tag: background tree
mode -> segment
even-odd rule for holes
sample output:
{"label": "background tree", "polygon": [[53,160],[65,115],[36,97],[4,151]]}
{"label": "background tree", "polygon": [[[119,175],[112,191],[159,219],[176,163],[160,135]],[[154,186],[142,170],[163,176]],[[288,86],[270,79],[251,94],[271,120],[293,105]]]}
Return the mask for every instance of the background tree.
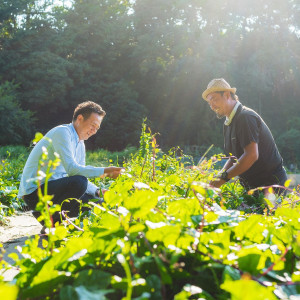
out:
{"label": "background tree", "polygon": [[[281,1],[268,0],[263,2],[246,0],[237,3],[232,0],[201,1],[195,0],[166,1],[151,0],[122,1],[114,0],[75,0],[68,6],[62,1],[56,7],[52,1],[10,1],[0,4],[0,73],[1,83],[7,81],[16,83],[20,108],[34,112],[36,121],[30,128],[33,134],[34,126],[45,132],[53,126],[70,121],[74,107],[85,98],[99,102],[107,112],[100,135],[89,143],[89,147],[104,147],[111,150],[116,150],[138,142],[137,135],[143,118],[147,117],[153,131],[160,132],[159,145],[165,148],[177,145],[197,145],[207,147],[213,144],[223,148],[222,124],[201,98],[202,91],[213,77],[224,77],[235,87],[242,103],[254,109],[262,115],[276,139],[280,137],[279,145],[285,158],[290,161],[292,156],[285,154],[283,136],[294,127],[288,121],[300,115],[299,97],[300,93],[299,48],[299,5],[296,0]],[[298,135],[290,131],[290,141]],[[295,149],[296,160],[300,150]]]}
{"label": "background tree", "polygon": [[0,85],[0,116],[1,114],[0,123],[0,145],[17,144],[21,144],[28,141],[31,137],[31,131],[30,129],[32,125],[32,113],[29,111],[25,111],[21,109],[19,104],[17,100],[17,86],[10,82],[6,82]]}

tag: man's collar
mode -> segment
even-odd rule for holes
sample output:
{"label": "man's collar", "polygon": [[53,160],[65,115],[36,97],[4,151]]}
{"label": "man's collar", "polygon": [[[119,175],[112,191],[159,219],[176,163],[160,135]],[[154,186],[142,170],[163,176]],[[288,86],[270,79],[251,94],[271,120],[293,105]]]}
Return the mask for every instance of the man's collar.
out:
{"label": "man's collar", "polygon": [[76,143],[78,144],[80,142],[79,137],[73,124],[74,123],[70,123],[70,126],[72,130],[74,135],[75,135]]}
{"label": "man's collar", "polygon": [[238,108],[241,104],[238,100],[234,107],[232,111],[229,116],[230,117],[226,117],[226,119],[224,123],[227,127],[228,126],[231,124],[232,120],[236,113]]}

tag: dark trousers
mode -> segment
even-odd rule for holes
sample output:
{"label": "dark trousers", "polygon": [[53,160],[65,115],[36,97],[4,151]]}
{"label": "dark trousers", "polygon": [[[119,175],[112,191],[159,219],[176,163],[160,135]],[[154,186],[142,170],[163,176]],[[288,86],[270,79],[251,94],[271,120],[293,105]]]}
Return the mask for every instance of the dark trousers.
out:
{"label": "dark trousers", "polygon": [[[253,179],[253,182],[250,184],[245,180],[242,178],[240,178],[240,182],[247,191],[251,189],[254,189],[258,187],[264,186],[279,185],[284,186],[285,183],[287,179],[287,175],[285,170],[283,166],[280,166],[275,172],[267,177]],[[285,189],[279,188],[273,188],[274,192],[279,195],[285,195],[286,192]],[[259,194],[259,191],[254,194]]]}
{"label": "dark trousers", "polygon": [[[69,202],[65,202],[62,204],[63,201],[69,198],[73,198],[80,199],[82,203],[86,203],[90,200],[96,198],[91,195],[86,194],[85,192],[87,188],[88,181],[86,177],[79,175],[74,176],[66,177],[54,180],[48,182],[48,188],[47,195],[55,195],[52,199],[53,204],[57,204],[62,205],[60,210],[68,211],[67,214],[70,217],[76,217],[79,213],[80,203],[74,199],[70,199]],[[35,210],[37,204],[39,200],[38,197],[37,190],[36,190],[30,194],[24,196],[23,198],[26,203],[32,212],[33,216],[37,218],[41,215],[40,212]],[[59,212],[57,212],[52,215],[54,225],[57,222],[61,223],[61,220]],[[42,184],[41,187],[42,194],[44,194],[44,184]],[[87,210],[87,208],[83,208],[82,211]],[[42,220],[41,224],[44,225]]]}

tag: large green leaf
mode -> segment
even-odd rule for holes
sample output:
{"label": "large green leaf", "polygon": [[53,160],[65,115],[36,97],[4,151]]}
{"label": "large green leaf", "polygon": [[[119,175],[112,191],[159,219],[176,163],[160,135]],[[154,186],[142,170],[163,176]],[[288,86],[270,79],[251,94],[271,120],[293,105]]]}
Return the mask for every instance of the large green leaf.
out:
{"label": "large green leaf", "polygon": [[4,283],[0,283],[0,299],[11,300],[15,300],[17,299],[18,291],[18,287],[15,285],[8,284]]}
{"label": "large green leaf", "polygon": [[83,286],[92,288],[97,289],[104,289],[108,287],[111,281],[111,274],[95,269],[87,269],[89,270],[84,270],[78,273],[75,280],[73,286]]}
{"label": "large green leaf", "polygon": [[125,198],[124,203],[124,207],[130,211],[135,218],[142,218],[146,216],[156,205],[158,201],[159,193],[148,190],[137,190],[130,196],[132,197]]}
{"label": "large green leaf", "polygon": [[270,287],[265,287],[261,285],[257,282],[252,280],[246,280],[240,279],[242,280],[232,281],[225,281],[221,286],[221,288],[227,291],[231,294],[231,299],[234,300],[254,300],[252,299],[261,300],[276,300],[277,298],[274,294],[273,292],[274,288]]}
{"label": "large green leaf", "polygon": [[266,227],[264,224],[264,217],[260,215],[251,215],[245,220],[241,222],[235,227],[234,231],[237,239],[241,240],[246,239],[244,238],[249,239],[253,242],[260,243],[264,240],[264,236],[263,233],[266,229]]}
{"label": "large green leaf", "polygon": [[[176,245],[177,240],[179,237],[181,231],[181,227],[178,225],[169,225],[162,223],[163,224],[146,222],[146,223],[149,226],[147,227],[151,226],[153,227],[149,229],[146,234],[146,238],[153,243],[158,242],[163,242],[166,248],[170,245]],[[154,228],[154,226],[156,226],[159,228]]]}

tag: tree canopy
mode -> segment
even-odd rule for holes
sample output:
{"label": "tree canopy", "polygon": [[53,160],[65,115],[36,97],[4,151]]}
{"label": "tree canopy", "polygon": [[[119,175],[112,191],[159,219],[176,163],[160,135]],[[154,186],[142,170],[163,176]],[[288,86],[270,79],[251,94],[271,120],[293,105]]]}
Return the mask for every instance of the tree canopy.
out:
{"label": "tree canopy", "polygon": [[[159,144],[163,147],[178,145],[223,146],[222,125],[200,96],[212,78],[223,77],[236,89],[241,102],[260,113],[272,131],[284,158],[290,163],[299,163],[299,147],[287,146],[299,140],[300,96],[299,44],[300,32],[300,7],[297,0],[234,1],[230,0],[203,1],[187,0],[139,0],[131,1],[109,0],[63,1],[7,0],[0,3],[0,78],[1,104],[4,100],[4,90],[11,95],[5,88],[9,83],[13,88],[17,107],[6,105],[7,116],[18,110],[13,118],[1,118],[1,122],[12,128],[18,138],[11,140],[12,131],[1,129],[2,143],[28,143],[36,129],[44,133],[52,127],[65,122],[70,122],[75,105],[87,99],[97,102],[108,112],[99,135],[91,141],[91,146],[117,150],[138,142],[139,129],[144,117],[148,118],[153,131],[160,132]],[[19,122],[25,124],[26,130],[10,126]]]}

